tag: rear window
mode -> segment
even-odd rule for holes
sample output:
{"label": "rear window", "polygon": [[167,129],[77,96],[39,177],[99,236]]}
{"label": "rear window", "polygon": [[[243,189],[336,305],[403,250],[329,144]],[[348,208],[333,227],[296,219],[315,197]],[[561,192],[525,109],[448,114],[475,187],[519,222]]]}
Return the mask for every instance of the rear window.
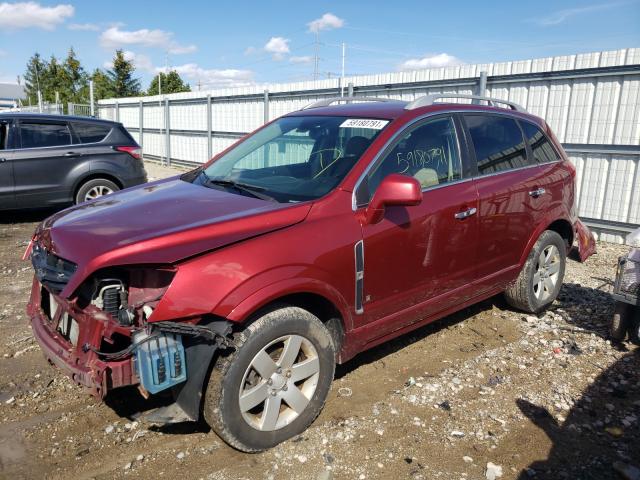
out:
{"label": "rear window", "polygon": [[93,123],[83,123],[73,122],[72,125],[74,131],[81,143],[95,143],[103,141],[111,130],[111,126]]}
{"label": "rear window", "polygon": [[522,121],[521,125],[531,148],[534,158],[537,163],[545,163],[557,161],[560,157],[558,156],[557,152],[545,134],[536,126],[528,122]]}
{"label": "rear window", "polygon": [[465,115],[466,122],[472,139],[476,155],[479,174],[484,175],[528,166],[536,163],[528,161],[524,142],[521,130],[514,119],[495,115],[474,115]]}
{"label": "rear window", "polygon": [[64,123],[46,122],[48,123],[38,122],[29,122],[20,122],[20,132],[22,148],[34,148],[71,145],[71,134],[68,125]]}

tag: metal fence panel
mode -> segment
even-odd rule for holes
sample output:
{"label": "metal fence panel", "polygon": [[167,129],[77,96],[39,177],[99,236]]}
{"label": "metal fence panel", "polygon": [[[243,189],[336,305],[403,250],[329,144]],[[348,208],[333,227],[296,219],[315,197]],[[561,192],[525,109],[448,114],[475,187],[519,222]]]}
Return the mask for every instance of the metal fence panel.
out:
{"label": "metal fence panel", "polygon": [[[626,230],[640,222],[640,48],[618,50],[486,64],[463,65],[414,71],[365,75],[347,78],[343,87],[346,96],[348,83],[354,85],[354,96],[375,96],[411,101],[423,95],[438,93],[477,93],[480,71],[487,74],[486,95],[520,103],[530,112],[545,119],[560,141],[564,143],[577,170],[578,213],[593,223],[604,238],[620,241]],[[227,148],[243,135],[262,125],[266,119],[271,120],[318,100],[339,95],[339,79],[221,89],[204,92],[192,92],[162,96],[103,100],[99,102],[99,117],[121,121],[144,147],[145,156],[193,165],[205,162],[210,156]],[[166,135],[167,122],[170,129],[168,143]],[[141,116],[144,128],[140,129]]]}

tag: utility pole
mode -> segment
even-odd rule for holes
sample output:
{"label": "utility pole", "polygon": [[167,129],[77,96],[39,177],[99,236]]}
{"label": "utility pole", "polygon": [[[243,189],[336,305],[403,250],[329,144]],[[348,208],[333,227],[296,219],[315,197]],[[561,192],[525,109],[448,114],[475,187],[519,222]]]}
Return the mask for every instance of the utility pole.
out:
{"label": "utility pole", "polygon": [[343,41],[342,46],[341,71],[340,88],[340,96],[343,97],[344,95],[345,69],[346,49],[346,45]]}
{"label": "utility pole", "polygon": [[39,109],[39,113],[42,113],[42,95],[40,87],[39,77],[38,66],[36,62],[35,67],[36,74],[37,88],[38,103]]}
{"label": "utility pole", "polygon": [[315,33],[315,38],[314,51],[315,51],[314,58],[314,77],[313,75],[314,80],[318,80],[319,58],[319,31],[318,29]]}

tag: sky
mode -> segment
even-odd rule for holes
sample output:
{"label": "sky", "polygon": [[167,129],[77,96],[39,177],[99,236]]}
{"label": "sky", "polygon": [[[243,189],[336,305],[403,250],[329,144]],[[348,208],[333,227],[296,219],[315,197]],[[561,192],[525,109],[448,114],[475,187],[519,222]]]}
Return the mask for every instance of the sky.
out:
{"label": "sky", "polygon": [[[516,60],[640,46],[640,0],[531,1],[454,1],[406,0],[393,2],[348,0],[313,2],[277,0],[221,2],[207,1],[122,1],[4,2],[0,0],[0,82],[15,82],[18,75],[23,75],[28,58],[37,51],[43,56],[64,57],[71,46],[75,49],[86,70],[109,68],[115,49],[123,49],[136,66],[136,73],[145,89],[154,74],[167,67],[177,70],[195,90],[244,85],[322,79],[341,75],[341,44],[346,44],[345,75],[389,72],[460,64]],[[317,75],[314,58],[318,57]]]}

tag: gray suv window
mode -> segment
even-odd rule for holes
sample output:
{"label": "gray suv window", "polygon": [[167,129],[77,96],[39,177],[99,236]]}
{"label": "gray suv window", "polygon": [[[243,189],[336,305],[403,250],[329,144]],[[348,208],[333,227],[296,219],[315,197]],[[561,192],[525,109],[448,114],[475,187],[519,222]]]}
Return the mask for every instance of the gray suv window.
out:
{"label": "gray suv window", "polygon": [[20,121],[20,132],[22,148],[36,148],[43,147],[62,146],[71,144],[71,134],[67,123],[44,123],[32,121]]}
{"label": "gray suv window", "polygon": [[96,143],[102,141],[108,134],[111,130],[111,126],[91,123],[72,122],[72,127],[74,131],[81,143]]}
{"label": "gray suv window", "polygon": [[472,139],[476,155],[478,170],[480,175],[495,173],[528,166],[534,164],[527,159],[525,144],[521,130],[514,119],[497,115],[470,114],[464,116]]}

